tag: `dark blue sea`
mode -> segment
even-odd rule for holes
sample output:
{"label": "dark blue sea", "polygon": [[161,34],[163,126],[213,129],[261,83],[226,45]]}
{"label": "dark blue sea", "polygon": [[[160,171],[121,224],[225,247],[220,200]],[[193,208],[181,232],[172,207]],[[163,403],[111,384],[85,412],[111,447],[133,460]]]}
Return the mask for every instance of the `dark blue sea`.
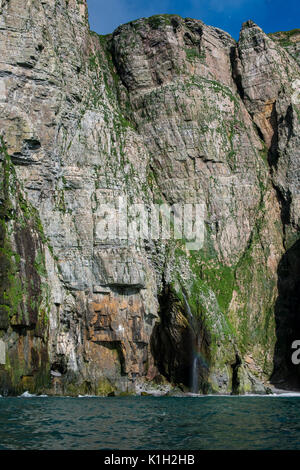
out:
{"label": "dark blue sea", "polygon": [[248,449],[300,449],[300,396],[206,396],[190,397],[113,397],[105,398],[93,397],[71,398],[38,397],[0,398],[0,449],[40,449],[51,450],[55,449],[124,450],[161,450]]}

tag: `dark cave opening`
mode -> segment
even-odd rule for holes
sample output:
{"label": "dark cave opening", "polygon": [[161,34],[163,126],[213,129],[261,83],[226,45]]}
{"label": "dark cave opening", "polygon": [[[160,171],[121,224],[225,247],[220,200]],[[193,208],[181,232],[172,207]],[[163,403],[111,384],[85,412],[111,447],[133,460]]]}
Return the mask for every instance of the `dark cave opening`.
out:
{"label": "dark cave opening", "polygon": [[241,365],[241,360],[238,354],[236,354],[236,359],[234,363],[231,367],[232,367],[232,394],[235,395],[239,393],[240,382],[238,374],[239,368]]}
{"label": "dark cave opening", "polygon": [[169,285],[166,285],[159,299],[160,307],[160,321],[154,328],[151,339],[151,349],[155,362],[160,374],[164,376],[171,383],[178,386],[185,391],[208,393],[209,389],[208,381],[209,369],[208,365],[210,356],[209,351],[209,339],[200,317],[195,319],[188,311],[186,306]]}
{"label": "dark cave opening", "polygon": [[300,365],[293,364],[292,359],[292,355],[294,351],[291,344],[296,340],[300,340],[300,239],[289,248],[283,256],[278,267],[278,296],[275,306],[276,334],[277,339],[274,352],[274,367],[271,382],[279,388],[286,389],[300,390]]}
{"label": "dark cave opening", "polygon": [[181,309],[182,307],[180,302],[173,291],[170,286],[166,285],[162,293],[159,298],[160,308],[160,322],[154,328],[151,339],[151,348],[153,356],[155,360],[155,364],[161,374],[170,382],[179,386],[184,389],[189,389],[190,385],[190,366],[193,357],[192,344],[192,333],[190,328],[180,322]]}

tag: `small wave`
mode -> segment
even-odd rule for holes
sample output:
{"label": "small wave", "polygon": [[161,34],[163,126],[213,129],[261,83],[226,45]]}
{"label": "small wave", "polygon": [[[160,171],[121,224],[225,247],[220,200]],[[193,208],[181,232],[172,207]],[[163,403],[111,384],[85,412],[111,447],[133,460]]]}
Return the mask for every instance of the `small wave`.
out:
{"label": "small wave", "polygon": [[35,397],[38,395],[32,394],[31,394],[27,391],[25,391],[22,395],[18,396],[21,398],[28,398]]}
{"label": "small wave", "polygon": [[43,394],[39,395],[35,394],[32,394],[27,391],[26,391],[21,395],[17,397],[20,398],[36,398],[34,397],[43,398],[48,397],[48,395]]}
{"label": "small wave", "polygon": [[99,398],[99,396],[95,395],[90,395],[86,394],[88,395],[78,395],[78,398]]}

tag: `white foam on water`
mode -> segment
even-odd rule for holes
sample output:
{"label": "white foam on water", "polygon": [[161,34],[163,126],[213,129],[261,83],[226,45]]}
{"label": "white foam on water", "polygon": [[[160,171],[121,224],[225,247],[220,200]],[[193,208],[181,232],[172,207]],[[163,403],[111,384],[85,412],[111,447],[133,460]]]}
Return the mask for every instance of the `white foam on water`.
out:
{"label": "white foam on water", "polygon": [[32,394],[31,394],[27,391],[25,391],[22,395],[18,396],[21,398],[28,398],[35,397],[38,395]]}
{"label": "white foam on water", "polygon": [[20,398],[34,398],[38,397],[39,398],[44,398],[49,396],[44,394],[43,395],[31,394],[27,391],[26,391],[21,395],[17,397]]}

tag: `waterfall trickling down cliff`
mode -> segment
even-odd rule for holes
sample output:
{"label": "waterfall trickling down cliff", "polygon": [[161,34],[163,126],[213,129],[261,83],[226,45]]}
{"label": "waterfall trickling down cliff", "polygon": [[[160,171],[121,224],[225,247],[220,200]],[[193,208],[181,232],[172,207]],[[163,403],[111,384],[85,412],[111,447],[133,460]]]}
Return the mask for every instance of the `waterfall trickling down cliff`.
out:
{"label": "waterfall trickling down cliff", "polygon": [[207,352],[205,349],[205,344],[207,340],[205,329],[200,317],[195,317],[192,313],[186,295],[183,293],[185,308],[189,324],[191,335],[191,342],[190,367],[189,365],[190,373],[190,389],[191,393],[198,394],[200,390],[203,393],[207,393],[208,389],[208,385],[207,378],[209,370],[209,360],[207,356]]}
{"label": "waterfall trickling down cliff", "polygon": [[192,372],[192,381],[191,392],[194,393],[198,393],[199,391],[199,359],[197,355],[198,354],[195,354],[193,359]]}
{"label": "waterfall trickling down cliff", "polygon": [[200,365],[199,356],[199,337],[197,329],[197,324],[192,313],[188,302],[185,294],[183,292],[183,296],[187,315],[192,333],[192,353],[191,355],[192,359],[190,367],[191,372],[190,389],[192,393],[199,393],[199,369]]}

